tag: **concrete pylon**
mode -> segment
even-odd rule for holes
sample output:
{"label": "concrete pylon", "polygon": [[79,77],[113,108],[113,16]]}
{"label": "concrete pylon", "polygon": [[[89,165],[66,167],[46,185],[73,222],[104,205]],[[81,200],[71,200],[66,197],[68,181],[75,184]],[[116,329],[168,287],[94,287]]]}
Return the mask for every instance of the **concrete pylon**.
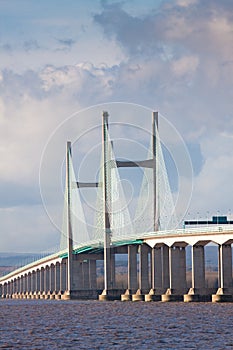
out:
{"label": "concrete pylon", "polygon": [[152,142],[153,162],[153,176],[154,186],[153,184],[154,192],[153,196],[154,198],[154,232],[158,231],[159,227],[159,203],[157,202],[159,186],[158,185],[158,176],[157,178],[158,170],[158,164],[159,164],[157,155],[158,151],[157,148],[157,144],[158,140],[157,140],[158,120],[158,112],[153,112],[152,115]]}
{"label": "concrete pylon", "polygon": [[73,282],[72,284],[73,272],[73,237],[71,219],[71,193],[72,189],[71,178],[71,172],[70,174],[71,164],[70,165],[72,153],[71,150],[71,142],[69,141],[67,142],[66,153],[66,192],[67,198],[65,199],[67,202],[67,240],[68,254],[67,263],[66,268],[67,266],[66,283],[66,289],[64,293],[64,298],[67,299],[71,299],[72,297],[72,288]]}
{"label": "concrete pylon", "polygon": [[103,190],[104,212],[104,289],[101,295],[99,295],[99,300],[103,301],[110,300],[114,299],[114,295],[111,292],[111,245],[110,247],[111,239],[111,232],[108,205],[110,202],[108,187],[108,180],[109,176],[108,171],[109,151],[108,128],[108,119],[109,115],[108,112],[104,111],[102,117],[103,122],[102,123],[102,139],[103,161]]}

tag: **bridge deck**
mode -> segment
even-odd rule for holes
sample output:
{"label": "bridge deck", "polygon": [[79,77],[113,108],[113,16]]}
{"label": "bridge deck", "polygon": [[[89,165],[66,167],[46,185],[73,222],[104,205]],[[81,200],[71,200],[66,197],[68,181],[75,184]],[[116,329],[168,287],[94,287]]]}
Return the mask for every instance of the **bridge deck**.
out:
{"label": "bridge deck", "polygon": [[[179,229],[170,231],[164,231],[150,232],[118,237],[113,237],[111,243],[113,247],[136,244],[141,244],[144,242],[152,247],[157,243],[162,243],[170,245],[174,244],[172,242],[184,240],[189,244],[195,244],[195,241],[201,240],[214,242],[218,244],[222,244],[226,241],[231,244],[233,243],[233,225],[223,225],[221,226],[217,226]],[[0,277],[0,282],[3,282],[15,276],[26,272],[30,270],[44,266],[49,263],[55,263],[62,260],[63,258],[67,257],[67,251],[63,250],[49,255],[24,266],[20,267],[6,275]],[[104,246],[103,241],[98,241],[90,241],[83,244],[77,245],[74,248],[74,254],[80,254],[84,253],[93,254],[103,251]]]}

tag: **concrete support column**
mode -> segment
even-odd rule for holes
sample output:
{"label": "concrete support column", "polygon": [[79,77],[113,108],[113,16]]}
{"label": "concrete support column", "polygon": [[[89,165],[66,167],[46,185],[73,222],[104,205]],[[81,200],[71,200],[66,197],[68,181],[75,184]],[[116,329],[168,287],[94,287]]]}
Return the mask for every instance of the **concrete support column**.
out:
{"label": "concrete support column", "polygon": [[45,280],[45,271],[43,266],[40,270],[40,293],[41,294],[43,293],[45,289],[44,286],[45,282],[44,284]]}
{"label": "concrete support column", "polygon": [[12,295],[14,293],[15,289],[15,279],[11,281],[10,284],[10,294]]}
{"label": "concrete support column", "polygon": [[96,290],[97,288],[96,270],[96,260],[89,260],[89,272],[90,288],[92,290]]}
{"label": "concrete support column", "polygon": [[15,290],[15,280],[16,279],[12,280],[10,284],[10,288],[11,294],[13,294]]}
{"label": "concrete support column", "polygon": [[14,277],[14,279],[12,283],[12,294],[15,294],[16,293],[17,285],[17,281]]}
{"label": "concrete support column", "polygon": [[14,280],[12,280],[8,282],[8,288],[7,291],[8,289],[8,294],[11,296],[13,294],[14,288]]}
{"label": "concrete support column", "polygon": [[129,293],[135,293],[138,287],[137,276],[137,245],[129,245],[128,248],[128,289]]}
{"label": "concrete support column", "polygon": [[13,281],[12,279],[9,283],[8,288],[8,294],[11,296],[13,293]]}
{"label": "concrete support column", "polygon": [[183,301],[183,295],[187,292],[186,279],[186,252],[184,247],[174,245],[169,248],[169,287],[166,291],[166,293],[161,296],[161,300],[164,302],[179,301]]}
{"label": "concrete support column", "polygon": [[22,290],[22,285],[21,287],[22,282],[21,278],[22,280],[22,276],[21,276],[17,278],[17,293],[20,294]]}
{"label": "concrete support column", "polygon": [[[145,301],[161,301],[161,295],[167,290],[163,288],[163,247],[159,246],[155,246],[155,247],[151,249],[151,288],[149,294],[145,294]],[[168,266],[168,260],[165,265]],[[165,249],[166,252],[168,252],[168,248],[167,250]],[[167,256],[167,261],[168,259],[168,253]]]}
{"label": "concrete support column", "polygon": [[84,290],[88,290],[89,288],[89,262],[90,261],[86,260],[82,262],[82,287]]}
{"label": "concrete support column", "polygon": [[24,292],[26,293],[28,290],[28,281],[27,274],[25,274],[24,277]]}
{"label": "concrete support column", "polygon": [[27,276],[25,273],[24,278],[24,293],[26,293],[28,289],[27,288]]}
{"label": "concrete support column", "polygon": [[73,269],[72,267],[73,272],[72,285],[72,290],[83,290],[84,288],[84,283],[88,283],[83,281],[89,279],[89,269],[86,265],[88,264],[87,261],[83,261],[77,260],[77,255],[73,260]]}
{"label": "concrete support column", "polygon": [[17,293],[17,279],[15,278],[11,280],[10,283],[9,292],[10,290],[10,296],[11,294],[13,298],[13,295]]}
{"label": "concrete support column", "polygon": [[111,266],[110,271],[111,275],[110,286],[111,289],[115,289],[116,285],[115,272],[115,254],[113,251],[111,254],[111,258],[110,262]]}
{"label": "concrete support column", "polygon": [[211,292],[206,288],[205,283],[205,250],[204,246],[199,245],[196,245],[192,246],[192,287],[189,289],[188,294],[184,294],[184,300],[185,302],[210,301],[211,299]]}
{"label": "concrete support column", "polygon": [[25,293],[26,291],[26,282],[25,284],[26,280],[26,276],[24,274],[22,277],[22,293]]}
{"label": "concrete support column", "polygon": [[162,248],[162,288],[164,291],[168,288],[169,288],[170,283],[169,276],[169,248],[167,245],[163,245]]}
{"label": "concrete support column", "polygon": [[21,277],[18,277],[17,280],[17,293],[20,293],[21,291]]}
{"label": "concrete support column", "polygon": [[23,292],[23,284],[24,276],[22,275],[20,276],[19,285],[19,293],[22,294]]}
{"label": "concrete support column", "polygon": [[219,265],[218,269],[219,277],[219,282],[218,280],[219,287],[217,291],[217,293],[212,295],[212,301],[215,302],[233,302],[233,295],[232,274],[232,251],[231,244],[224,244],[219,246]]}
{"label": "concrete support column", "polygon": [[36,286],[35,291],[38,292],[40,291],[40,271],[38,268],[36,271]]}
{"label": "concrete support column", "polygon": [[46,266],[44,272],[44,292],[48,293],[47,292],[49,291],[50,285],[50,271],[49,266]]}
{"label": "concrete support column", "polygon": [[[111,242],[110,236],[110,232],[107,232],[105,234],[105,241],[104,246],[105,244],[104,251],[104,290],[102,294],[104,295],[104,296],[108,294],[108,292],[111,288],[111,255],[110,240]],[[107,229],[105,230],[107,231]]]}
{"label": "concrete support column", "polygon": [[35,292],[36,290],[36,271],[33,271],[32,274],[32,292]]}
{"label": "concrete support column", "polygon": [[195,246],[195,244],[192,248],[192,288],[194,292],[194,293],[201,294],[205,294],[205,253],[204,246]]}
{"label": "concrete support column", "polygon": [[6,282],[6,289],[5,287],[6,291],[6,295],[9,296],[10,290],[10,282]]}
{"label": "concrete support column", "polygon": [[55,292],[59,292],[60,290],[60,263],[57,262],[55,266]]}
{"label": "concrete support column", "polygon": [[17,295],[19,288],[19,280],[18,276],[15,280],[15,292]]}
{"label": "concrete support column", "polygon": [[7,295],[7,283],[4,283],[3,288],[3,294],[2,292],[3,296],[5,296]]}
{"label": "concrete support column", "polygon": [[29,272],[28,277],[28,291],[29,293],[32,292],[32,272]]}
{"label": "concrete support column", "polygon": [[[140,289],[138,289],[137,268],[137,256],[138,246],[136,245],[128,245],[128,287],[124,294],[121,295],[121,300],[124,301],[138,300],[142,299],[142,297]],[[140,294],[138,297],[137,293]]]}
{"label": "concrete support column", "polygon": [[172,293],[177,294],[185,294],[186,290],[186,262],[185,247],[173,246],[169,248],[169,265],[170,285],[170,289]]}
{"label": "concrete support column", "polygon": [[20,291],[20,277],[17,277],[16,282],[16,293],[18,294]]}
{"label": "concrete support column", "polygon": [[151,251],[151,286],[154,291],[156,290],[161,291],[162,291],[162,248],[160,247],[153,247]]}
{"label": "concrete support column", "polygon": [[5,294],[10,295],[11,293],[11,286],[10,282],[7,282],[6,287],[6,288],[7,293]]}
{"label": "concrete support column", "polygon": [[30,271],[27,276],[27,289],[28,287],[27,291],[28,293],[32,291],[32,277],[31,279],[32,276]]}
{"label": "concrete support column", "polygon": [[64,261],[63,259],[60,265],[60,291],[63,292],[65,291],[67,287],[67,282],[66,284],[67,278],[67,271],[65,259]]}
{"label": "concrete support column", "polygon": [[149,247],[145,244],[143,244],[139,246],[139,290],[140,290],[142,294],[148,293],[149,291],[149,270],[148,257],[148,253]]}
{"label": "concrete support column", "polygon": [[227,289],[232,288],[232,249],[230,244],[226,245],[224,244],[219,246],[219,254],[220,258],[219,260],[220,264],[219,268],[220,272],[220,283],[219,287],[223,289]]}
{"label": "concrete support column", "polygon": [[52,294],[55,290],[55,268],[54,264],[51,264],[49,271],[49,289],[51,292]]}

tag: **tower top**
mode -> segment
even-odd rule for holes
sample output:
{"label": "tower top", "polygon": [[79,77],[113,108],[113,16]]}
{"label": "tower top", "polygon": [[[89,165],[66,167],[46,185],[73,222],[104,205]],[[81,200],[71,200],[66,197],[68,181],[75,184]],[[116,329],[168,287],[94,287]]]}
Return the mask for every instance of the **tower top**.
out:
{"label": "tower top", "polygon": [[109,115],[107,111],[103,111],[103,117],[105,118],[109,117]]}

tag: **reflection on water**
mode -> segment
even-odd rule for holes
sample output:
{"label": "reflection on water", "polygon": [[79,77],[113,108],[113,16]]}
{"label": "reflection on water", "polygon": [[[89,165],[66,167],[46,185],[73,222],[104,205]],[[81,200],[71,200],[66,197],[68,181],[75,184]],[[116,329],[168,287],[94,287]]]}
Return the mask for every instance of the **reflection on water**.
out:
{"label": "reflection on water", "polygon": [[22,300],[0,300],[1,315],[0,322],[0,348],[11,349],[148,349],[233,349],[232,327],[233,323],[233,303],[223,304],[201,303],[150,303],[140,302],[136,303],[128,302],[68,301]]}

